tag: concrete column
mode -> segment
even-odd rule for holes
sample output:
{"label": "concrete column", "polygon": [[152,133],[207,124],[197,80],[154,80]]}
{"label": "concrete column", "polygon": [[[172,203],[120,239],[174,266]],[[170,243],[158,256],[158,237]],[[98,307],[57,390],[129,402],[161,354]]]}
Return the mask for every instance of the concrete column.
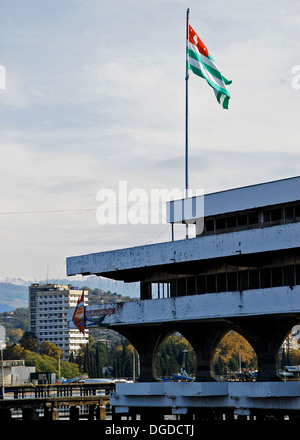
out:
{"label": "concrete column", "polygon": [[284,340],[294,325],[298,324],[299,320],[295,317],[283,318],[276,317],[272,318],[260,317],[262,318],[245,318],[234,323],[238,324],[236,330],[247,339],[257,354],[258,366],[258,374],[257,381],[281,381],[278,370],[278,356],[279,350]]}
{"label": "concrete column", "polygon": [[28,421],[39,420],[39,416],[36,409],[34,408],[23,408],[22,413],[22,418],[24,421]]}
{"label": "concrete column", "polygon": [[53,407],[44,407],[44,419],[48,421],[59,420],[59,413],[57,408]]}
{"label": "concrete column", "polygon": [[184,324],[177,326],[177,330],[185,337],[192,346],[195,352],[197,365],[196,374],[196,381],[199,382],[215,381],[213,369],[213,355],[217,345],[225,333],[231,328],[231,324],[225,321],[221,322],[209,323],[194,323]]}
{"label": "concrete column", "polygon": [[147,300],[152,298],[152,287],[151,282],[141,282],[140,285],[140,296],[141,300]]}
{"label": "concrete column", "polygon": [[96,420],[106,420],[106,407],[104,406],[96,406],[95,410]]}
{"label": "concrete column", "polygon": [[119,332],[129,340],[138,352],[140,364],[140,375],[138,379],[139,382],[156,382],[155,365],[155,357],[157,349],[166,336],[170,331],[168,326],[161,325],[149,325],[126,327],[126,329],[113,327],[115,328],[113,329]]}
{"label": "concrete column", "polygon": [[12,418],[11,410],[8,408],[4,408],[0,409],[0,420],[3,421],[11,420]]}
{"label": "concrete column", "polygon": [[79,408],[75,406],[70,406],[70,421],[78,421],[79,419]]}

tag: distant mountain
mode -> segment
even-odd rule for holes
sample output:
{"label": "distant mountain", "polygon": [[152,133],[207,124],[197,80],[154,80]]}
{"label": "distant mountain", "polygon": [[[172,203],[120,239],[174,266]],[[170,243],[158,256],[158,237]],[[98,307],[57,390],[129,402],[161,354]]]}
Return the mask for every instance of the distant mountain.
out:
{"label": "distant mountain", "polygon": [[4,278],[0,277],[0,284],[10,284],[22,286],[30,285],[32,282],[27,280],[27,281],[19,277],[8,277]]}
{"label": "distant mountain", "polygon": [[20,307],[28,307],[28,286],[24,285],[19,285],[6,282],[0,282],[0,312],[9,311],[13,310]]}
{"label": "distant mountain", "polygon": [[[80,280],[70,277],[70,279],[49,279],[47,283],[67,285],[70,284],[77,288],[88,287],[95,290],[97,288],[107,292],[117,293],[123,296],[135,297],[139,297],[139,287],[137,283],[128,284],[121,282],[95,276],[90,276]],[[7,311],[15,310],[17,308],[23,307],[28,308],[28,287],[34,282],[17,277],[13,278],[5,277],[7,278],[0,278],[0,313]],[[41,284],[46,284],[47,280],[41,280],[39,281],[33,281]]]}

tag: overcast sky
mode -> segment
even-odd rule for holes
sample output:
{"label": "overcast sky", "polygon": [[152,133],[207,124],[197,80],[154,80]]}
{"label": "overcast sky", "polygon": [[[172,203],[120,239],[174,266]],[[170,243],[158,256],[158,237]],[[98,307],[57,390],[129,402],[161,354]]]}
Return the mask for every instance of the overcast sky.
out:
{"label": "overcast sky", "polygon": [[190,101],[189,110],[190,188],[203,188],[206,193],[299,175],[299,116],[300,89],[293,87],[296,66],[300,66],[300,3],[296,0],[283,1],[200,0],[148,0],[144,2],[133,0],[1,0],[0,65],[4,66],[6,74],[6,89],[0,91],[0,153],[0,206],[1,278],[18,276],[28,279],[45,279],[47,272],[50,278],[66,277],[65,260],[69,256],[152,243],[171,239],[170,225],[99,225],[96,220],[97,192],[105,187],[117,190],[119,181],[127,180],[129,189],[184,188],[185,60],[185,31],[186,9],[190,7],[190,23],[203,41],[225,77],[231,80],[229,110],[225,110],[217,103],[213,91],[203,80],[190,73],[189,88]]}

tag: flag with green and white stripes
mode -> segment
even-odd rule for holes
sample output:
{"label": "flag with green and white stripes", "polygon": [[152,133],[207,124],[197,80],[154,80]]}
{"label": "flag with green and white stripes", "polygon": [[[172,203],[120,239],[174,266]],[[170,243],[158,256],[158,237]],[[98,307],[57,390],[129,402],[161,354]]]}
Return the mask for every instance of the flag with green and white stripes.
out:
{"label": "flag with green and white stripes", "polygon": [[228,109],[228,106],[230,95],[225,86],[233,83],[222,76],[213,59],[209,53],[206,47],[201,40],[192,27],[189,24],[187,43],[187,67],[195,74],[205,79],[209,85],[213,88],[217,99],[224,109]]}

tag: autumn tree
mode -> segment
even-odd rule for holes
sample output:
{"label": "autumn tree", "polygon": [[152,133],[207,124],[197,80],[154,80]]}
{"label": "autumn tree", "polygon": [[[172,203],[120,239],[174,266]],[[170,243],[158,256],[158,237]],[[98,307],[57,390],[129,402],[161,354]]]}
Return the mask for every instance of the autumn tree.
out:
{"label": "autumn tree", "polygon": [[17,341],[18,341],[22,338],[23,334],[23,333],[22,329],[18,328],[10,330],[9,336],[10,340]]}
{"label": "autumn tree", "polygon": [[[257,369],[257,359],[256,354],[254,350],[247,340],[238,333],[234,331],[230,331],[224,336],[218,345],[215,351],[213,361],[215,366],[218,365],[217,370],[220,371],[220,365],[223,364],[223,372],[225,366],[230,370],[238,370],[239,366],[239,359],[241,359],[241,364],[242,368],[253,369]],[[215,367],[216,374],[217,372]]]}
{"label": "autumn tree", "polygon": [[27,355],[25,354],[30,352],[27,350],[25,348],[18,344],[9,344],[11,345],[7,345],[4,351],[4,359],[7,360],[16,360],[25,359],[23,358]]}
{"label": "autumn tree", "polygon": [[57,359],[61,358],[62,353],[62,349],[54,343],[50,343],[49,341],[45,340],[40,344],[40,350],[39,350],[41,355],[46,355],[54,358]]}

